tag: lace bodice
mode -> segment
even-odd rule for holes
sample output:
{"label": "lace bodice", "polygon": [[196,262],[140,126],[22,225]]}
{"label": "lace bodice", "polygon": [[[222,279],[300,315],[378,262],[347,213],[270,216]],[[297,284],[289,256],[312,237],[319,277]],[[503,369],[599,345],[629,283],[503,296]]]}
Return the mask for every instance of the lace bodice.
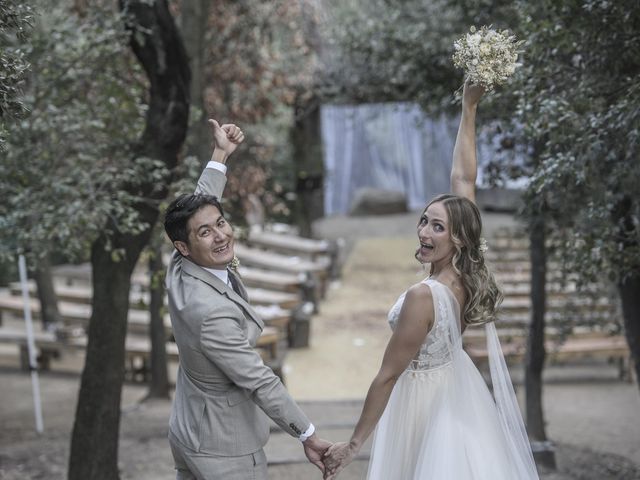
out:
{"label": "lace bodice", "polygon": [[[453,349],[452,330],[455,331],[451,322],[458,322],[457,313],[452,306],[451,300],[444,297],[448,295],[452,296],[445,286],[434,280],[427,279],[422,282],[431,287],[435,311],[434,324],[422,344],[417,356],[410,364],[408,370],[429,370],[443,366],[451,362]],[[405,291],[398,299],[389,311],[388,321],[393,331],[395,330],[406,293]]]}

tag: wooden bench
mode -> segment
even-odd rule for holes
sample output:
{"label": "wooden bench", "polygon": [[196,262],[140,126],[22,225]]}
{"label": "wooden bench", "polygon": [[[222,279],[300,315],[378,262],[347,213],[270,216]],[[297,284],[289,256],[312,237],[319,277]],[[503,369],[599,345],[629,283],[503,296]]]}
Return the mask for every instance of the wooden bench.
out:
{"label": "wooden bench", "polygon": [[[79,326],[85,329],[88,327],[92,309],[91,304],[65,302],[58,302],[58,309],[63,321],[66,326]],[[128,312],[128,332],[134,334],[143,334],[148,333],[149,323],[149,312],[144,310],[130,309]],[[16,296],[2,295],[0,298],[0,315],[7,313],[20,317],[23,315],[23,301],[21,297]],[[30,307],[33,316],[35,320],[40,317],[40,303],[38,299],[30,298]],[[171,337],[171,323],[168,315],[166,315],[164,321],[167,338]]]}
{"label": "wooden bench", "polygon": [[300,256],[314,260],[328,259],[329,265],[329,269],[331,278],[338,278],[340,275],[340,241],[330,241],[322,239],[315,239],[302,237],[288,233],[277,232],[259,229],[255,229],[249,231],[246,242],[250,246],[267,250],[282,254]]}
{"label": "wooden bench", "polygon": [[[92,287],[89,283],[79,282],[70,285],[63,282],[59,281],[54,283],[54,288],[58,301],[70,303],[90,305],[92,301]],[[131,288],[130,297],[130,307],[138,309],[148,308],[149,300],[149,295],[137,288]],[[9,291],[12,296],[21,298],[22,292],[21,284],[16,282],[9,283]],[[35,282],[29,280],[28,285],[29,295],[34,299],[37,293]]]}
{"label": "wooden bench", "polygon": [[[292,272],[277,271],[241,265],[239,271],[253,304],[268,304],[284,302],[289,305],[279,305],[284,308],[293,308],[294,298],[268,294],[264,295],[264,291],[282,292],[297,295],[300,302],[312,302],[314,306],[314,312],[318,312],[319,296],[319,288],[314,277],[306,272]],[[52,268],[55,281],[55,288],[60,300],[74,302],[91,303],[91,264],[80,265],[60,265]],[[149,303],[148,296],[149,276],[143,272],[135,270],[132,279],[130,301],[133,308],[143,308]],[[12,294],[20,293],[20,285],[11,283]],[[256,294],[252,292],[255,288],[262,290]],[[167,262],[170,256],[166,255]]]}
{"label": "wooden bench", "polygon": [[[577,275],[570,275],[564,279],[560,266],[562,261],[551,254],[546,266],[546,280],[545,345],[549,362],[597,357],[619,361],[621,375],[631,370],[624,366],[629,359],[629,351],[626,341],[620,333],[620,321],[616,301],[604,285],[590,284],[579,290],[577,286]],[[505,358],[511,363],[521,361],[526,353],[527,328],[531,319],[531,270],[529,241],[523,232],[500,230],[494,237],[487,240],[489,248],[486,257],[505,296],[499,311],[499,318],[496,323],[499,333]],[[480,364],[487,362],[486,340],[483,329],[469,328],[463,336],[465,348],[474,361]]]}
{"label": "wooden bench", "polygon": [[[58,302],[58,309],[65,325],[71,327],[82,327],[85,331],[89,324],[91,313],[91,305],[87,304],[64,302]],[[287,336],[288,326],[293,314],[291,309],[284,309],[278,306],[264,306],[258,305],[254,307],[266,325],[282,329],[281,336]],[[147,310],[129,309],[127,328],[129,334],[147,335],[149,330],[150,316]],[[0,299],[0,316],[7,313],[19,318],[23,316],[23,302],[21,297],[16,296],[2,295]],[[30,304],[31,312],[34,319],[38,319],[40,315],[40,301],[32,298]],[[167,339],[172,337],[172,329],[169,314],[164,316],[164,323]]]}
{"label": "wooden bench", "polygon": [[[83,335],[70,335],[61,338],[53,332],[35,332],[34,341],[38,354],[38,367],[43,370],[49,370],[52,359],[59,358],[64,352],[85,351],[87,344],[87,337]],[[151,343],[148,337],[133,335],[128,335],[125,341],[125,368],[128,379],[146,381],[150,371]],[[278,330],[273,327],[266,326],[257,342],[256,347],[266,365],[270,366],[282,377],[282,357],[279,353],[279,344],[280,336]],[[0,331],[0,343],[14,344],[19,347],[21,369],[30,370],[26,332],[22,330],[3,328]],[[173,342],[166,342],[166,352],[168,360],[177,362],[179,358],[177,345]]]}
{"label": "wooden bench", "polygon": [[287,234],[278,233],[261,230],[252,229],[248,234],[247,243],[252,246],[288,255],[303,256],[315,260],[332,255],[332,247],[331,243],[325,240],[318,240]]}
{"label": "wooden bench", "polygon": [[[608,360],[617,360],[619,367],[619,375],[621,379],[625,378],[631,382],[630,353],[625,337],[619,335],[609,336],[598,336],[594,335],[586,338],[569,337],[563,343],[550,340],[545,341],[545,347],[548,361],[555,362],[588,358],[604,358]],[[526,341],[523,337],[500,344],[506,360],[510,363],[521,362],[526,354]],[[486,344],[465,344],[464,348],[477,365],[485,365],[488,361],[488,353],[486,349]]]}
{"label": "wooden bench", "polygon": [[242,265],[249,266],[265,270],[280,272],[297,275],[304,275],[311,276],[315,281],[317,288],[319,298],[323,298],[325,292],[329,274],[330,265],[327,260],[318,260],[314,261],[295,256],[288,256],[267,251],[248,247],[237,242],[235,246],[235,251]]}
{"label": "wooden bench", "polygon": [[[302,300],[300,296],[294,293],[283,292],[270,290],[263,288],[247,288],[247,293],[250,299],[251,304],[260,305],[276,305],[284,309],[291,309],[298,305]],[[62,283],[55,283],[54,288],[59,301],[72,303],[87,304],[91,304],[92,298],[92,286],[76,284],[74,285],[66,285]],[[149,304],[149,294],[138,289],[132,288],[130,296],[130,308],[137,309],[147,309]],[[9,287],[11,295],[18,297],[21,295],[21,285],[16,283],[11,283]],[[29,293],[33,298],[36,294],[36,287],[34,282],[29,282]]]}
{"label": "wooden bench", "polygon": [[[67,285],[72,285],[79,282],[82,284],[91,284],[92,280],[92,272],[90,263],[85,263],[81,264],[68,264],[52,266],[51,271],[54,278],[62,279]],[[148,274],[144,271],[138,268],[134,270],[134,271],[131,277],[131,283],[132,285],[148,283]]]}

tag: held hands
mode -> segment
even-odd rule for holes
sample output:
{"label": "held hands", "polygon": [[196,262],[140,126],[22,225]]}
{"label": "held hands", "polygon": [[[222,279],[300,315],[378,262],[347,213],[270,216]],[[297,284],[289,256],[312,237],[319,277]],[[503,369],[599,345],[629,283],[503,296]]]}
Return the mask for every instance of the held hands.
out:
{"label": "held hands", "polygon": [[221,126],[219,124],[215,119],[209,119],[208,122],[211,127],[214,143],[214,151],[212,159],[224,163],[227,157],[232,154],[244,139],[244,134],[240,128],[233,124],[225,124]]}
{"label": "held hands", "polygon": [[337,476],[339,472],[352,462],[356,454],[358,453],[356,448],[349,443],[345,442],[340,442],[332,445],[324,455],[323,460],[325,468],[324,475],[324,480],[333,480]]}
{"label": "held hands", "polygon": [[324,475],[326,475],[325,469],[325,465],[322,460],[324,455],[332,444],[325,440],[321,439],[314,434],[302,443],[306,457],[310,462],[319,468]]}

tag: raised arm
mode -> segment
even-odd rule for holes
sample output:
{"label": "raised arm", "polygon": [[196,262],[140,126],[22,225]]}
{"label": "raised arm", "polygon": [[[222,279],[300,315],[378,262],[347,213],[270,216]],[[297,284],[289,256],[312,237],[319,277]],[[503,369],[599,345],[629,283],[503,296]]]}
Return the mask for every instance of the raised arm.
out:
{"label": "raised arm", "polygon": [[[226,181],[226,162],[228,158],[244,140],[244,134],[240,128],[233,124],[227,124],[220,126],[217,121],[213,119],[209,119],[213,140],[214,150],[209,164],[203,171],[198,181],[196,189],[194,193],[213,195],[221,199]],[[217,162],[218,168],[211,168],[211,162]]]}
{"label": "raised arm", "polygon": [[392,391],[398,379],[418,352],[421,345],[432,325],[434,317],[433,300],[430,288],[422,283],[411,288],[407,293],[399,318],[397,326],[387,346],[381,367],[373,381],[368,391],[360,418],[348,443],[337,443],[332,446],[327,453],[324,460],[326,468],[325,479],[332,479],[347,465],[352,461],[374,429],[386,407]]}
{"label": "raised arm", "polygon": [[215,119],[209,119],[208,122],[211,128],[214,141],[214,151],[210,160],[225,164],[228,157],[234,152],[237,147],[244,139],[244,134],[240,128],[233,124],[225,124],[221,126],[219,124]]}
{"label": "raised arm", "polygon": [[476,133],[475,120],[477,107],[484,90],[482,87],[466,82],[463,91],[462,112],[458,131],[454,148],[451,175],[451,193],[468,198],[475,203],[475,184],[477,176]]}

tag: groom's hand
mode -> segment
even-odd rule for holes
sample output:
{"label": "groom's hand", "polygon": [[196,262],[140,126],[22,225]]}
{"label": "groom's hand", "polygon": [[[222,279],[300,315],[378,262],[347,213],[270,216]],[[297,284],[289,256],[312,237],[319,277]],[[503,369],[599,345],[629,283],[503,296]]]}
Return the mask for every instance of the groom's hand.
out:
{"label": "groom's hand", "polygon": [[212,160],[222,163],[225,163],[228,156],[232,154],[244,139],[244,134],[240,128],[233,124],[225,124],[221,126],[219,124],[215,119],[209,119],[208,122],[211,128],[212,132],[214,147],[214,151],[212,156]]}
{"label": "groom's hand", "polygon": [[305,454],[308,460],[319,468],[324,475],[325,472],[325,468],[322,457],[332,444],[331,442],[321,439],[314,434],[303,442],[303,446]]}

